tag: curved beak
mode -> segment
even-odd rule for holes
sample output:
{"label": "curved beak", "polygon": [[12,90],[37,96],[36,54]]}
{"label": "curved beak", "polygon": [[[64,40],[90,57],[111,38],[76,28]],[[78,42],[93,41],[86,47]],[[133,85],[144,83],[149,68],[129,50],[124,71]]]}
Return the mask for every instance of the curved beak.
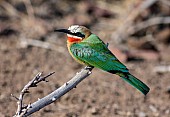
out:
{"label": "curved beak", "polygon": [[57,32],[61,32],[72,35],[83,38],[86,36],[80,33],[81,32],[74,33],[67,29],[57,29],[53,31]]}

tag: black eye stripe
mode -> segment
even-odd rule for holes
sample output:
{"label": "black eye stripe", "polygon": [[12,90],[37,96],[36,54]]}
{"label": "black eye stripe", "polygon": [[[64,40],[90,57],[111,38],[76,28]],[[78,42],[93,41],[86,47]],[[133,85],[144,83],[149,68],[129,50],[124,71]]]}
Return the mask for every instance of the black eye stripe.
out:
{"label": "black eye stripe", "polygon": [[78,33],[77,31],[76,36],[81,37],[83,37],[84,39],[85,35],[79,32]]}

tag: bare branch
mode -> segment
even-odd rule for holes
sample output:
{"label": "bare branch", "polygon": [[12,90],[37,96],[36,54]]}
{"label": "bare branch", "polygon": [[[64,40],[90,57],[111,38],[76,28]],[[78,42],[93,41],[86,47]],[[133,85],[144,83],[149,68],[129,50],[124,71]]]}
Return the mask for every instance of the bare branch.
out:
{"label": "bare branch", "polygon": [[85,67],[85,68],[80,71],[80,72],[75,75],[77,76],[74,76],[71,80],[67,82],[59,88],[54,91],[50,94],[41,99],[40,99],[32,104],[29,106],[31,106],[23,117],[25,117],[31,115],[31,114],[36,112],[37,111],[38,111],[48,105],[52,103],[68,92],[72,89],[77,87],[75,86],[78,85],[80,82],[91,74],[91,69],[92,71],[93,67]]}
{"label": "bare branch", "polygon": [[18,101],[20,99],[12,94],[10,95]]}
{"label": "bare branch", "polygon": [[133,25],[133,22],[138,15],[144,10],[148,8],[152,5],[158,1],[159,0],[146,0],[142,2],[140,6],[136,8],[128,15],[126,19],[118,29],[113,33],[111,37],[114,41],[115,42],[119,43],[123,41],[127,38],[129,34],[128,35],[127,29]]}
{"label": "bare branch", "polygon": [[4,0],[2,2],[1,0],[0,6],[1,6],[6,10],[8,15],[13,16],[19,18],[21,14],[21,13],[16,10],[10,3]]}
{"label": "bare branch", "polygon": [[23,37],[21,37],[20,40],[20,46],[24,48],[31,45],[32,46],[38,47],[42,48],[56,51],[62,53],[64,52],[65,48],[61,46],[57,46],[56,48],[56,45],[46,42],[40,41],[35,39],[31,39]]}
{"label": "bare branch", "polygon": [[161,66],[156,66],[153,71],[159,73],[161,73],[170,72],[170,65],[159,65]]}
{"label": "bare branch", "polygon": [[39,47],[47,49],[52,49],[50,43],[46,42],[44,42],[37,40],[33,39],[29,39],[22,37],[20,40],[20,46],[24,48],[30,45],[33,46]]}
{"label": "bare branch", "polygon": [[67,82],[59,88],[54,91],[48,95],[40,99],[35,102],[24,107],[23,106],[23,98],[25,93],[28,92],[29,88],[37,86],[38,83],[42,81],[46,81],[46,78],[53,74],[54,72],[51,73],[43,77],[41,77],[41,73],[39,73],[24,87],[20,94],[20,97],[18,99],[18,108],[15,117],[26,117],[38,111],[48,105],[52,103],[71,90],[71,89],[76,88],[76,84],[77,85],[84,79],[90,75],[93,68],[94,67],[91,67],[87,66],[74,76],[71,80]]}
{"label": "bare branch", "polygon": [[33,8],[30,0],[23,0],[24,3],[26,7],[27,12],[29,17],[34,19],[35,18],[34,13],[34,9]]}
{"label": "bare branch", "polygon": [[143,29],[154,25],[163,24],[170,24],[170,17],[154,17],[156,18],[152,18],[146,21],[142,22],[139,23],[134,26],[129,27],[128,32],[130,35],[134,34],[134,33],[139,31]]}
{"label": "bare branch", "polygon": [[22,117],[25,113],[26,115],[27,111],[31,106],[31,104],[28,105],[24,107],[23,104],[24,95],[29,92],[28,90],[32,87],[38,86],[36,85],[42,81],[45,81],[47,77],[51,76],[51,75],[55,73],[53,72],[51,73],[50,73],[47,75],[43,77],[41,77],[42,73],[38,73],[30,82],[29,81],[27,85],[25,85],[25,86],[22,90],[20,94],[19,98],[18,98],[15,96],[11,94],[11,96],[18,100],[17,102],[18,106],[16,113],[14,117]]}

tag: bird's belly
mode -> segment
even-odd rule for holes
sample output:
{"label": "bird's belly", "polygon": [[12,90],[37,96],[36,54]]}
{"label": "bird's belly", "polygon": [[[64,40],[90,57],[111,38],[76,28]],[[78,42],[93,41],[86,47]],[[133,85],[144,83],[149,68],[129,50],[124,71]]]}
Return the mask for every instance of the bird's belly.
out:
{"label": "bird's belly", "polygon": [[74,57],[73,58],[74,60],[83,65],[87,65],[85,62],[78,59]]}
{"label": "bird's belly", "polygon": [[77,59],[79,58],[74,57],[74,55],[70,52],[71,55],[75,61],[83,65],[85,65],[89,66],[89,64],[84,61]]}

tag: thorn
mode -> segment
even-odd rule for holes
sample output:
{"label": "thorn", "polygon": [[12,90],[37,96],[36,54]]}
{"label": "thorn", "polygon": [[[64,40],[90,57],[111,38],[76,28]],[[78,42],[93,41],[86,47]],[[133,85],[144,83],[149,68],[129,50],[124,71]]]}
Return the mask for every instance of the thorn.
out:
{"label": "thorn", "polygon": [[78,72],[75,74],[78,75],[80,73]]}
{"label": "thorn", "polygon": [[66,86],[70,83],[66,82]]}
{"label": "thorn", "polygon": [[77,88],[77,86],[73,87],[76,88]]}
{"label": "thorn", "polygon": [[37,84],[32,84],[29,86],[33,87],[37,87]]}
{"label": "thorn", "polygon": [[47,81],[45,79],[41,78],[39,78],[43,80],[41,81]]}
{"label": "thorn", "polygon": [[12,94],[10,95],[18,101],[20,99],[18,98]]}
{"label": "thorn", "polygon": [[50,75],[54,74],[56,72],[51,72]]}
{"label": "thorn", "polygon": [[49,82],[49,80],[47,80],[44,78],[43,77],[42,81]]}
{"label": "thorn", "polygon": [[54,97],[53,96],[52,101],[55,101],[57,99]]}

